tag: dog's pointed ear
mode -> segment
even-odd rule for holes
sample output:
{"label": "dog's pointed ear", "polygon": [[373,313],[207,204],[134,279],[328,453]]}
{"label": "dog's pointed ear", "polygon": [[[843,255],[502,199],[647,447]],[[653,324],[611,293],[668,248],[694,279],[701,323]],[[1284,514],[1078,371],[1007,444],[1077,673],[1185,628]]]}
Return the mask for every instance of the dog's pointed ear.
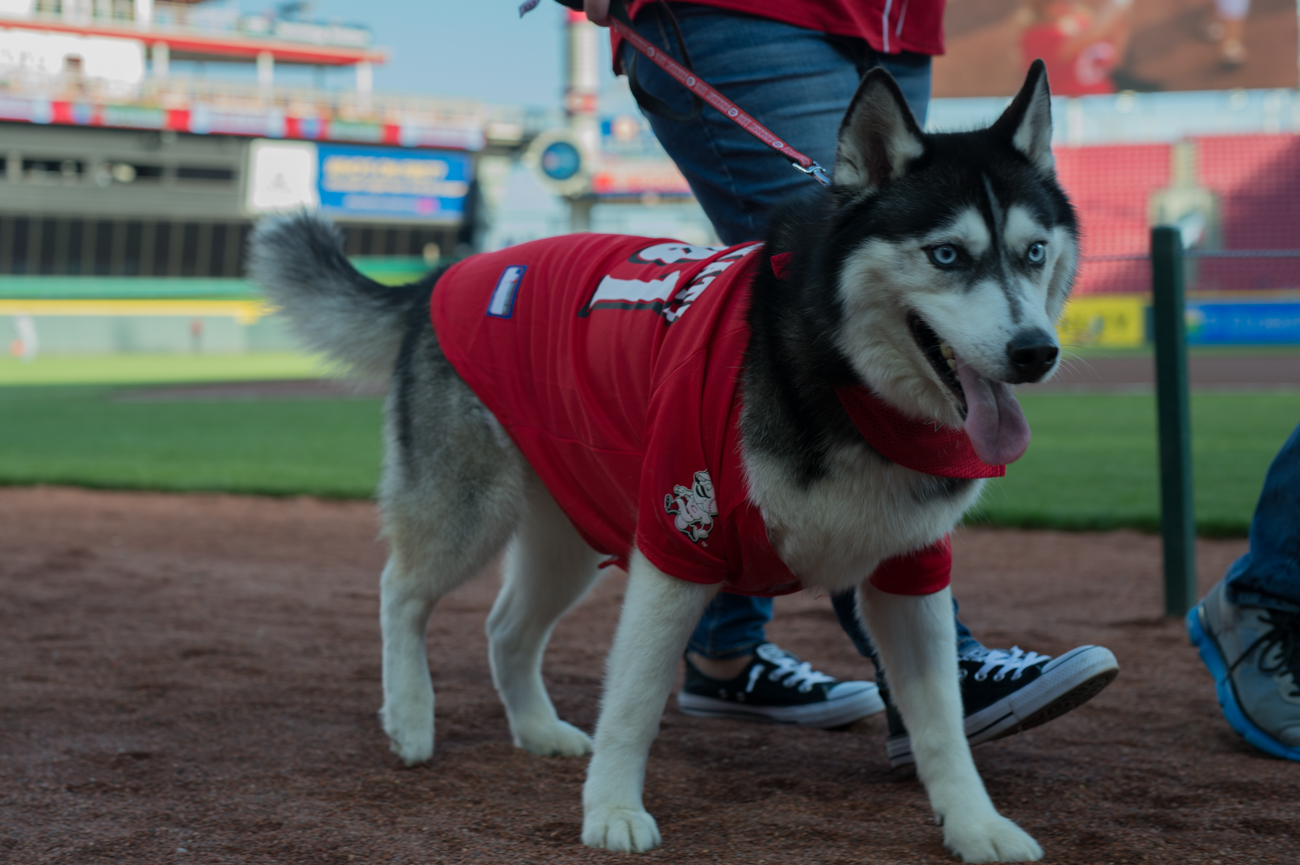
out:
{"label": "dog's pointed ear", "polygon": [[1041,172],[1049,175],[1054,172],[1054,160],[1051,148],[1052,129],[1051,96],[1044,62],[1040,59],[1034,61],[1029,70],[1025,82],[1020,91],[998,120],[994,124],[992,129],[1010,139],[1012,145],[1028,159]]}
{"label": "dog's pointed ear", "polygon": [[858,194],[874,192],[887,182],[905,172],[909,163],[924,153],[923,135],[892,76],[883,68],[875,67],[863,77],[839,129],[836,158],[832,175],[833,186]]}

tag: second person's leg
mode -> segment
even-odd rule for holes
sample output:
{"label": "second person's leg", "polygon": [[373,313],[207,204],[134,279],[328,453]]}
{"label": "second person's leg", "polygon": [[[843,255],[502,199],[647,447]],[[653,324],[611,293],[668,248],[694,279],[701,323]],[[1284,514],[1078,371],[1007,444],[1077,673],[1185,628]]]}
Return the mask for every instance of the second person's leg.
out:
{"label": "second person's leg", "polygon": [[725,717],[818,727],[836,727],[884,710],[876,685],[869,682],[839,682],[835,678],[812,669],[810,664],[766,641],[765,627],[772,615],[772,599],[737,595],[723,592],[716,595],[706,609],[688,643],[685,684],[678,696],[679,708],[687,714],[703,717]]}
{"label": "second person's leg", "polygon": [[[839,124],[863,74],[875,65],[883,65],[893,74],[918,121],[924,126],[930,91],[930,58],[918,55],[881,55],[859,40],[841,38],[753,16],[689,4],[672,4],[697,73],[756,119],[824,167],[833,166]],[[791,167],[788,161],[707,105],[699,117],[686,123],[648,116],[657,138],[683,173],[722,241],[730,245],[764,237],[770,209],[791,196],[811,192],[816,183]],[[976,744],[1049,720],[1087,700],[1113,679],[1117,666],[1113,655],[1103,647],[1083,646],[1056,658],[1015,648],[1004,650],[983,648],[958,619],[956,624],[968,737]],[[681,114],[690,110],[690,98],[684,88],[644,58],[633,70],[643,88]],[[835,599],[837,615],[864,656],[875,657],[853,611],[853,594]],[[771,613],[769,606],[739,606],[726,613],[738,629],[748,615],[747,640],[759,639]],[[896,766],[912,762],[908,737],[896,714],[891,712],[890,754]],[[662,47],[674,47],[652,6],[635,21],[639,33]],[[635,51],[624,44],[621,56],[626,69]],[[722,593],[714,604],[740,604]],[[714,667],[714,673],[732,672],[730,667]]]}
{"label": "second person's leg", "polygon": [[1216,681],[1218,700],[1230,725],[1251,744],[1275,756],[1300,761],[1300,426],[1296,427],[1270,466],[1250,528],[1250,550],[1230,566],[1226,575],[1187,617],[1188,632]]}

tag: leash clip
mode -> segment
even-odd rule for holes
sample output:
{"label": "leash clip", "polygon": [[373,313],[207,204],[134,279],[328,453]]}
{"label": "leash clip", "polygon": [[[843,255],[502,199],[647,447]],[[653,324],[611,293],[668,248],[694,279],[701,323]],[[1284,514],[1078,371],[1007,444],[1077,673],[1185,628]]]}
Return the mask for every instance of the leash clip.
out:
{"label": "leash clip", "polygon": [[830,178],[826,171],[817,162],[813,161],[807,168],[797,162],[791,162],[792,166],[801,172],[811,177],[826,186],[830,186],[831,182]]}

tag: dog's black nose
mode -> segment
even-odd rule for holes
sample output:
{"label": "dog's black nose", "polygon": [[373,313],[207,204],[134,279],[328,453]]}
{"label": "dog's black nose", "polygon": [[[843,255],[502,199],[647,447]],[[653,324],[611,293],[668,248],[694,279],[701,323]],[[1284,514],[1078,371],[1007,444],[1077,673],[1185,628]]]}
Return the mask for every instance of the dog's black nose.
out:
{"label": "dog's black nose", "polygon": [[1016,383],[1036,382],[1042,379],[1050,370],[1058,357],[1059,349],[1051,335],[1040,329],[1023,331],[1007,344],[1007,355],[1016,378]]}

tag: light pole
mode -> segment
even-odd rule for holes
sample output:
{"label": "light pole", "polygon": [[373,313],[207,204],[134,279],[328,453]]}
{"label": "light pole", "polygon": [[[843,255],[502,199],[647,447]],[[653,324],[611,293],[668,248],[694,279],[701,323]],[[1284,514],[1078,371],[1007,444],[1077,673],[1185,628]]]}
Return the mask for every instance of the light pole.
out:
{"label": "light pole", "polygon": [[[577,141],[582,161],[590,165],[599,151],[600,132],[598,113],[599,63],[598,40],[601,31],[581,13],[569,10],[566,14],[566,84],[564,102],[569,127]],[[570,195],[570,230],[574,232],[590,231],[594,198],[585,190],[580,194]]]}

